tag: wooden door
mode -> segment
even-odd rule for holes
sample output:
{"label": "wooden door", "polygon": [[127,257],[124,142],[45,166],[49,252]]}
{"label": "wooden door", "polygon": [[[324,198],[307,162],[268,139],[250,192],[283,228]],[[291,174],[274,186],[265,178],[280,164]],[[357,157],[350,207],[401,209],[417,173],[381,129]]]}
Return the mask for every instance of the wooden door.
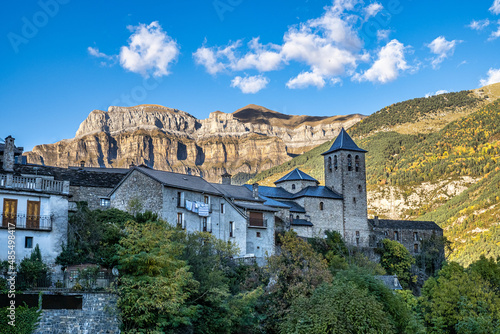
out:
{"label": "wooden door", "polygon": [[16,225],[17,215],[17,200],[15,199],[4,199],[3,206],[3,213],[2,226],[5,227],[9,227],[9,222],[11,227]]}
{"label": "wooden door", "polygon": [[26,228],[31,229],[39,229],[40,215],[40,201],[29,201],[28,199],[27,204],[27,211],[26,224]]}

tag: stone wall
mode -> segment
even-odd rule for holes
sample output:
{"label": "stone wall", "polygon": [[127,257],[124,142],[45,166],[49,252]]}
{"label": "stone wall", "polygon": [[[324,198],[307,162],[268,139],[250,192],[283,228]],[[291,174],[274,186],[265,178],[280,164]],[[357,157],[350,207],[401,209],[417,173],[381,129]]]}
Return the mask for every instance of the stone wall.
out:
{"label": "stone wall", "polygon": [[138,200],[141,205],[143,211],[150,211],[158,214],[161,216],[163,206],[162,199],[162,193],[163,185],[150,177],[135,169],[123,182],[119,188],[114,192],[110,199],[111,203],[111,207],[126,211],[127,211],[129,202],[132,200]]}
{"label": "stone wall", "polygon": [[33,334],[64,334],[68,333],[75,334],[97,334],[101,333],[112,334],[120,333],[119,327],[120,323],[118,318],[117,301],[117,296],[110,294],[87,293],[83,295],[83,304],[81,310],[42,310],[42,315],[37,329]]}
{"label": "stone wall", "polygon": [[101,198],[108,198],[108,194],[114,189],[112,188],[91,187],[79,186],[70,186],[70,194],[72,195],[71,200],[73,202],[86,201],[90,210],[102,209],[106,209],[106,207],[101,207],[100,202]]}

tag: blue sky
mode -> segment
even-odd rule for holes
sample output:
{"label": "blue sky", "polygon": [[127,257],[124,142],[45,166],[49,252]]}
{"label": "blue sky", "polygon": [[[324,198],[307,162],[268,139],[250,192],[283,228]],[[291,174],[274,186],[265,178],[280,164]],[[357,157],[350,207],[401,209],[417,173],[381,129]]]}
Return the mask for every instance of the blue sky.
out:
{"label": "blue sky", "polygon": [[370,114],[391,103],[445,91],[458,91],[500,81],[500,0],[460,1],[387,0],[365,1],[348,0],[330,1],[315,0],[263,1],[259,0],[155,1],[108,1],[42,0],[7,2],[1,14],[0,92],[1,106],[0,137],[11,135],[27,150],[34,146],[73,137],[80,124],[93,109],[107,110],[110,105],[158,104],[183,110],[199,118],[206,118],[211,111],[233,112],[251,102],[283,113],[315,115]]}

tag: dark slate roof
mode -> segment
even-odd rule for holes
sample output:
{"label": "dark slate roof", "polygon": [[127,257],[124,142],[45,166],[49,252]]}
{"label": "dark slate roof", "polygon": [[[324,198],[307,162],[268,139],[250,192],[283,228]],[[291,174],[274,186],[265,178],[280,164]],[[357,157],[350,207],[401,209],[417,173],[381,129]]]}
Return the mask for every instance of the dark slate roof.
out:
{"label": "dark slate roof", "polygon": [[64,181],[69,181],[71,186],[97,187],[106,188],[114,188],[124,177],[128,170],[108,168],[109,169],[100,168],[96,168],[97,171],[89,171],[77,169],[72,169],[31,164],[25,165],[14,165],[14,172],[19,175],[24,174],[48,176],[52,176],[55,180]]}
{"label": "dark slate roof", "polygon": [[342,199],[341,195],[335,192],[324,186],[310,186],[303,189],[297,193],[293,195],[293,198],[310,197],[330,198],[331,199]]}
{"label": "dark slate roof", "polygon": [[[283,188],[279,187],[259,186],[258,189],[259,195],[261,195],[267,197],[275,198],[292,199],[294,195],[290,193],[283,189]],[[245,184],[244,186],[248,188],[248,189],[252,189],[252,185]]]}
{"label": "dark slate roof", "polygon": [[272,208],[272,207],[261,204],[245,203],[238,202],[234,202],[235,205],[241,208],[248,209],[248,210],[265,211],[276,212],[280,210],[278,209]]}
{"label": "dark slate roof", "polygon": [[265,201],[263,204],[268,206],[282,208],[290,209],[291,207],[290,205],[283,203],[285,202],[275,200],[268,197],[267,197],[260,195],[260,198],[264,199]]}
{"label": "dark slate roof", "polygon": [[396,275],[376,275],[375,278],[382,281],[389,289],[396,290],[402,290],[402,287]]}
{"label": "dark slate roof", "polygon": [[131,170],[128,168],[112,168],[92,167],[82,167],[71,166],[67,169],[74,170],[81,170],[91,172],[113,173],[117,173],[126,174]]}
{"label": "dark slate roof", "polygon": [[296,168],[292,171],[275,182],[273,183],[277,184],[281,182],[288,181],[301,181],[301,180],[317,182],[315,183],[319,184],[319,182],[315,179],[307,174]]}
{"label": "dark slate roof", "polygon": [[442,230],[435,222],[431,221],[419,221],[397,220],[379,219],[377,224],[375,219],[368,219],[369,223],[375,228],[400,229],[408,229],[431,230]]}
{"label": "dark slate roof", "polygon": [[314,226],[311,222],[304,219],[293,219],[291,223],[292,226]]}
{"label": "dark slate roof", "polygon": [[367,152],[367,151],[360,148],[356,145],[356,144],[343,128],[342,128],[339,134],[334,142],[330,148],[330,149],[323,153],[321,154],[324,155],[340,150],[345,150],[363,152]]}
{"label": "dark slate roof", "polygon": [[254,199],[252,190],[251,190],[246,187],[235,185],[226,185],[214,183],[210,184],[225,196],[229,198],[233,198],[239,200],[253,201],[264,202],[264,199]]}
{"label": "dark slate roof", "polygon": [[279,202],[286,204],[290,207],[290,212],[302,213],[306,213],[306,210],[300,205],[295,202],[291,201],[283,201],[283,200]]}
{"label": "dark slate roof", "polygon": [[135,167],[131,170],[136,170],[143,173],[147,175],[166,186],[170,186],[176,188],[183,189],[210,194],[217,195],[221,196],[221,193],[211,184],[199,176],[190,175],[171,172],[156,170],[146,167]]}

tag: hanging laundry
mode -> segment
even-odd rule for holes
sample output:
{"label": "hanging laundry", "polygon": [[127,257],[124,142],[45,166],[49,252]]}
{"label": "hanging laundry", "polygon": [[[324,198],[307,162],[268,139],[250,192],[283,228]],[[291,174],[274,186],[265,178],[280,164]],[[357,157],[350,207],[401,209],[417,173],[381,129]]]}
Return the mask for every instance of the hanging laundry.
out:
{"label": "hanging laundry", "polygon": [[185,201],[186,203],[186,208],[188,211],[192,211],[193,203],[192,201],[187,200]]}
{"label": "hanging laundry", "polygon": [[198,215],[204,217],[208,217],[209,215],[209,205],[204,203],[199,205]]}

